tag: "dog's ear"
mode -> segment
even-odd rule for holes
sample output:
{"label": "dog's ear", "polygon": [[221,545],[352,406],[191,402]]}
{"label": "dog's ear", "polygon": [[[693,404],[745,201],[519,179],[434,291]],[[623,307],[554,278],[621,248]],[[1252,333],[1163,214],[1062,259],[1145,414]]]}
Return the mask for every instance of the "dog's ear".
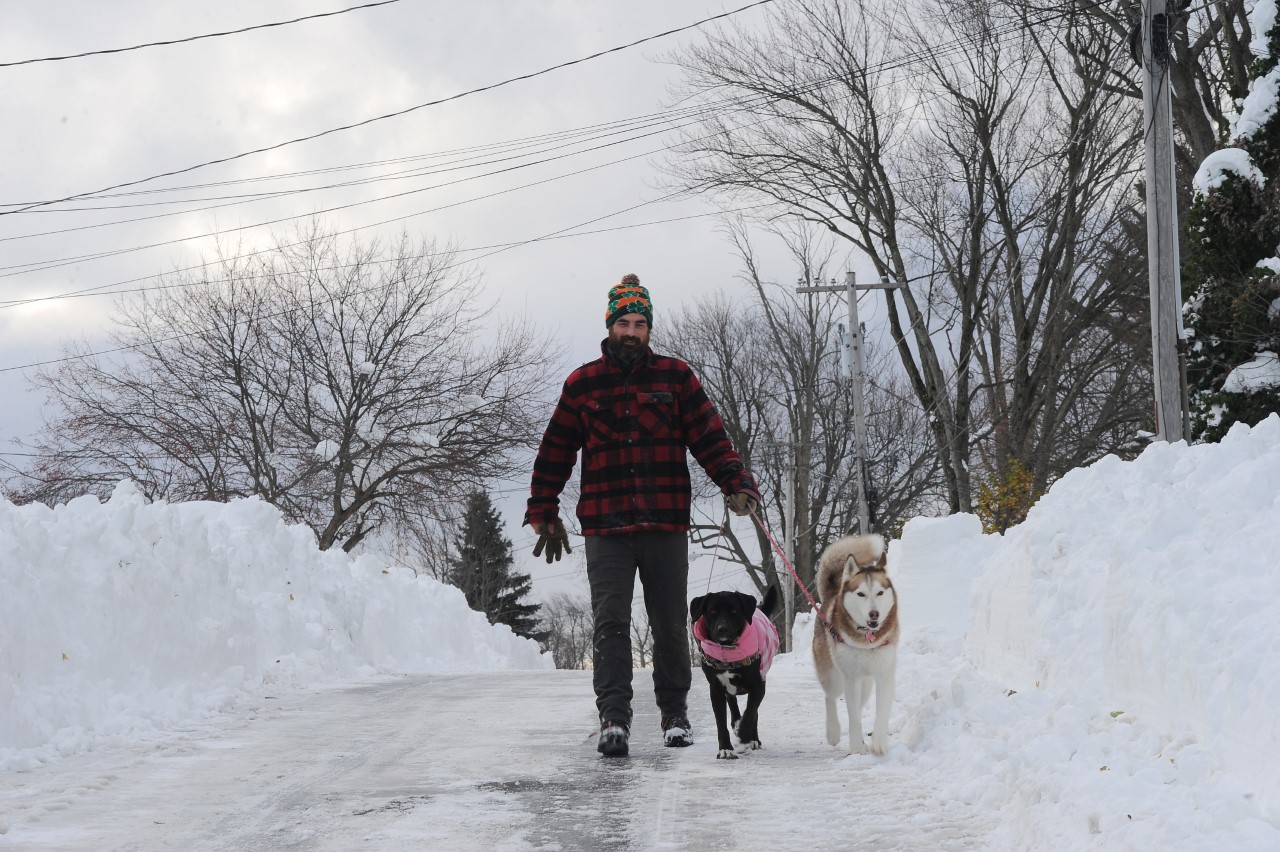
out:
{"label": "dog's ear", "polygon": [[883,552],[882,552],[878,561],[876,564],[877,569],[883,571],[887,569],[887,549]]}
{"label": "dog's ear", "polygon": [[702,617],[705,598],[705,596],[698,596],[690,601],[689,607],[691,622],[695,622]]}
{"label": "dog's ear", "polygon": [[754,596],[746,593],[738,592],[734,592],[742,607],[745,620],[749,622],[751,621],[757,606],[756,600]]}

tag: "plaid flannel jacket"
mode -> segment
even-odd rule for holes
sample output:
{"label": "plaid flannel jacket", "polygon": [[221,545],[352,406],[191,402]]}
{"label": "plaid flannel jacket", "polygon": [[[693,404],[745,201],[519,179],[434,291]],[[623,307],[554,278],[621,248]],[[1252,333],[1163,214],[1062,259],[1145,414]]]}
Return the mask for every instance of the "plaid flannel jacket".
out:
{"label": "plaid flannel jacket", "polygon": [[525,524],[558,518],[559,495],[570,477],[578,451],[582,450],[581,491],[577,512],[584,535],[622,534],[640,531],[686,531],[690,524],[691,487],[686,457],[686,448],[726,495],[744,491],[759,501],[758,487],[729,440],[722,420],[691,368],[684,361],[648,352],[627,375],[602,344],[602,357],[577,368],[567,379],[535,459]]}

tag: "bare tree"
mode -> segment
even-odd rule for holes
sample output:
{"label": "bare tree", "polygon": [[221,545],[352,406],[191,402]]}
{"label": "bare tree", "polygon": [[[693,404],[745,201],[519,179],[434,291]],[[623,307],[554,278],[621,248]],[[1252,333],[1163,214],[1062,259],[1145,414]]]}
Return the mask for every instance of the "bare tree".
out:
{"label": "bare tree", "polygon": [[584,597],[562,593],[554,596],[541,605],[541,629],[547,637],[542,644],[543,650],[551,654],[557,669],[581,669],[590,668],[592,657],[592,615],[589,601]]}
{"label": "bare tree", "polygon": [[[1141,127],[1097,65],[1081,64],[1079,46],[1092,32],[1069,17],[1054,29],[1058,41],[1034,31],[1001,0],[922,1],[889,5],[834,0],[801,0],[773,10],[763,34],[728,29],[675,56],[686,71],[685,96],[714,98],[721,106],[688,136],[668,168],[677,182],[734,201],[766,202],[768,215],[794,217],[827,229],[870,259],[879,275],[904,285],[884,295],[884,308],[903,378],[927,420],[949,511],[971,511],[975,460],[997,476],[1005,459],[1019,459],[1043,481],[1104,451],[1096,440],[1115,437],[1117,419],[1132,427],[1145,421],[1133,386],[1143,370],[1126,337],[1095,331],[1132,292],[1132,282],[1116,282],[1101,272],[1112,259],[1105,248],[1122,230],[1131,205],[1123,200],[1137,158]],[[1077,437],[1069,430],[1092,413],[1106,413],[1106,424]],[[1106,58],[1118,62],[1122,51],[1116,44]]]}
{"label": "bare tree", "polygon": [[631,622],[631,631],[633,658],[633,662],[636,668],[649,668],[652,664],[653,639],[647,612],[644,608],[640,607],[633,611]]}
{"label": "bare tree", "polygon": [[507,473],[513,452],[534,445],[542,424],[530,415],[548,391],[549,344],[508,328],[493,329],[490,313],[480,305],[479,277],[459,266],[451,252],[428,241],[344,246],[314,223],[311,229],[265,253],[223,258],[197,276],[182,276],[118,306],[114,341],[123,353],[102,357],[69,347],[70,361],[35,378],[56,409],[34,444],[40,458],[27,493],[36,500],[105,489],[124,476],[136,480],[151,498],[224,500],[253,494],[279,507],[289,520],[311,525],[323,550],[336,545],[349,551],[380,526],[410,524],[490,479]]}
{"label": "bare tree", "polygon": [[[728,230],[743,262],[744,288],[732,298],[723,293],[698,303],[663,326],[663,344],[695,367],[721,414],[731,437],[763,489],[761,513],[770,529],[786,531],[783,515],[788,470],[794,472],[795,518],[795,565],[802,581],[811,588],[816,557],[830,540],[853,530],[856,520],[856,452],[849,381],[841,376],[837,327],[846,317],[846,307],[839,297],[795,294],[793,282],[783,285],[766,280],[744,226],[735,224]],[[890,361],[869,346],[868,374],[876,379],[865,388],[869,414],[867,465],[878,496],[878,524],[889,529],[937,504],[935,458],[919,408],[894,377]],[[710,520],[691,528],[691,541],[745,567],[758,592],[790,580],[777,562],[766,532],[756,526],[745,540],[734,526],[719,523],[720,511],[712,508]],[[774,233],[788,248],[799,282],[828,281],[834,264],[831,244],[816,238],[812,228],[781,228]],[[700,497],[711,499],[717,493],[705,477],[698,477]]]}

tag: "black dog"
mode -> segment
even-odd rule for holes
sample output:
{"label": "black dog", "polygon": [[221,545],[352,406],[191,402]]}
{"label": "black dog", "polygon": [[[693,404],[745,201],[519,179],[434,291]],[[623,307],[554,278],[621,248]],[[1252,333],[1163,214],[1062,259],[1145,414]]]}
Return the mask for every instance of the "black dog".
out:
{"label": "black dog", "polygon": [[[779,645],[778,633],[770,620],[777,608],[777,587],[771,585],[758,607],[753,596],[739,592],[716,592],[694,598],[690,603],[690,614],[694,633],[702,652],[702,670],[709,682],[711,702],[716,721],[718,738],[718,759],[737,759],[731,743],[726,716],[726,704],[731,712],[733,729],[741,743],[749,750],[759,749],[761,745],[758,732],[758,710],[765,694],[765,676]],[[747,697],[745,712],[740,713],[736,695],[745,693]]]}

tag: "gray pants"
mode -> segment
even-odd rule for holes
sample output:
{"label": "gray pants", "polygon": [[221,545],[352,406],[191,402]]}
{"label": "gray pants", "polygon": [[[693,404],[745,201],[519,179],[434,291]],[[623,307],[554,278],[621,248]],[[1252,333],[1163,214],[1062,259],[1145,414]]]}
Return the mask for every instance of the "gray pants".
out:
{"label": "gray pants", "polygon": [[584,537],[593,613],[593,680],[600,720],[631,723],[632,680],[633,664],[630,626],[635,579],[638,571],[653,638],[653,681],[657,705],[663,716],[684,715],[691,682],[690,652],[687,631],[688,543],[684,532],[641,532],[632,534]]}

